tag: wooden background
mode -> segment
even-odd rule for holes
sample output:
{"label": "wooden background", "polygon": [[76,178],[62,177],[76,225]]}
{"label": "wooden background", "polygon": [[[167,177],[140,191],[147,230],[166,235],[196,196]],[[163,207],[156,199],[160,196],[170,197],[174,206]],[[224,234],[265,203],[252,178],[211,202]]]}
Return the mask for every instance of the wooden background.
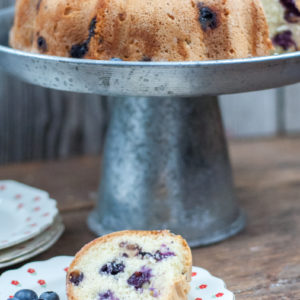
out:
{"label": "wooden background", "polygon": [[[0,164],[30,160],[61,158],[78,154],[90,154],[99,153],[101,149],[106,116],[105,111],[106,97],[54,91],[29,85],[12,78],[0,71]],[[300,132],[300,104],[298,100],[300,92],[300,84],[283,89],[226,96],[220,97],[220,102],[227,134],[231,137],[237,138],[242,137],[273,136],[280,134]],[[0,0],[0,8],[14,4],[14,0]]]}

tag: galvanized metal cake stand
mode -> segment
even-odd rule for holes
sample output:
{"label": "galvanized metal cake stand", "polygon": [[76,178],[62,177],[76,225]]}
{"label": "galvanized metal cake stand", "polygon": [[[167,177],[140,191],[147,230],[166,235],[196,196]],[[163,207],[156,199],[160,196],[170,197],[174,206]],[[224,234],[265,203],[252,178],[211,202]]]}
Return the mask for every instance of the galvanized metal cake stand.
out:
{"label": "galvanized metal cake stand", "polygon": [[118,230],[129,229],[156,229],[167,228],[184,236],[192,246],[205,245],[222,240],[239,232],[245,225],[244,215],[237,205],[233,186],[231,168],[218,104],[217,95],[258,90],[282,86],[300,81],[300,52],[278,56],[232,60],[193,62],[129,62],[81,60],[32,54],[7,48],[8,33],[12,24],[13,10],[7,9],[0,12],[0,66],[6,71],[27,82],[45,87],[62,90],[113,96],[109,104],[111,116],[103,155],[102,174],[97,207],[91,214],[88,220],[89,228],[99,235]]}

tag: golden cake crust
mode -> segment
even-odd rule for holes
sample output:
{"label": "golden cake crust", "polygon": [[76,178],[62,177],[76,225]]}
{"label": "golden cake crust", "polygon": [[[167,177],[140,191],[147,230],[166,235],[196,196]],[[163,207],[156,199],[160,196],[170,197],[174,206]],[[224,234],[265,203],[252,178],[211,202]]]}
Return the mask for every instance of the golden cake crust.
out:
{"label": "golden cake crust", "polygon": [[52,55],[80,58],[101,59],[119,58],[123,60],[140,61],[183,61],[237,58],[265,55],[269,53],[272,47],[264,14],[259,0],[163,0],[147,0],[143,1],[127,0],[17,0],[15,20],[10,37],[10,44],[15,48],[27,51]]}
{"label": "golden cake crust", "polygon": [[172,290],[171,294],[167,296],[164,300],[187,300],[187,295],[190,289],[189,282],[191,281],[192,263],[192,254],[190,249],[187,243],[181,236],[170,233],[171,232],[167,230],[155,231],[144,231],[126,230],[112,233],[98,238],[85,245],[76,255],[74,259],[70,265],[68,269],[67,276],[67,294],[68,300],[81,300],[74,295],[72,285],[69,281],[70,274],[74,268],[78,263],[81,257],[87,253],[90,248],[98,244],[106,243],[116,237],[129,236],[156,236],[170,235],[179,242],[182,246],[186,254],[185,259],[184,274],[185,272],[186,276],[182,276],[182,279],[173,283],[174,288]]}

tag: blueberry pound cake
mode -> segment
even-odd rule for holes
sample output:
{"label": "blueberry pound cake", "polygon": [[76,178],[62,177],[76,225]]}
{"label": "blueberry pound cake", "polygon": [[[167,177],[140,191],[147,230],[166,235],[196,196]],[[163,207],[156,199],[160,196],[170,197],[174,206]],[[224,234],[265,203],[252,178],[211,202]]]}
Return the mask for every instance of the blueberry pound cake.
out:
{"label": "blueberry pound cake", "polygon": [[192,61],[218,59],[243,58],[247,57],[268,55],[272,48],[265,16],[260,0],[145,0],[141,1],[115,0],[17,0],[16,5],[14,24],[10,35],[10,43],[13,48],[36,53],[68,57],[106,60],[113,59],[119,59],[129,61]]}
{"label": "blueberry pound cake", "polygon": [[274,45],[276,53],[289,52],[300,50],[300,0],[262,0],[262,4],[263,4],[269,26],[270,32],[270,36]]}
{"label": "blueberry pound cake", "polygon": [[150,299],[165,300],[186,300],[189,289],[189,282],[191,278],[192,258],[190,249],[186,242],[181,236],[177,236],[166,231],[126,231],[113,233],[99,238],[86,245],[78,252],[69,268],[67,276],[67,294],[69,300],[136,300],[140,299],[146,300]]}

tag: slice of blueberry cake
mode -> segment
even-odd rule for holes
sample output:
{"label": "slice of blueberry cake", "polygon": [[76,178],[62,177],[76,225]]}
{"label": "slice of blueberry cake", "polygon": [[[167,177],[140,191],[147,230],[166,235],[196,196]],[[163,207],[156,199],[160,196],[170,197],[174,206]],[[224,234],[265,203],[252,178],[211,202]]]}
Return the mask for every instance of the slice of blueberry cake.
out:
{"label": "slice of blueberry cake", "polygon": [[189,289],[189,283],[191,276],[192,258],[190,249],[185,240],[181,237],[164,230],[165,231],[126,231],[113,233],[99,238],[84,246],[77,254],[69,268],[67,276],[67,294],[69,300],[134,300],[141,299],[146,300],[150,299],[165,300],[186,300]]}
{"label": "slice of blueberry cake", "polygon": [[266,14],[267,20],[269,26],[270,36],[275,47],[275,52],[278,53],[296,51],[300,50],[300,0],[261,0]]}

